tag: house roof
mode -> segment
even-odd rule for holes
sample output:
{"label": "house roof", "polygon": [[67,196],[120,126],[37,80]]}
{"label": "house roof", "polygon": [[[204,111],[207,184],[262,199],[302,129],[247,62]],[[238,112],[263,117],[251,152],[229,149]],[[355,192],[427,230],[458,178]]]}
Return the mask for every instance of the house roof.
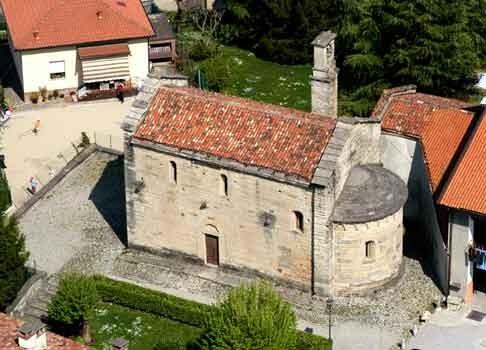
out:
{"label": "house roof", "polygon": [[95,46],[83,47],[78,48],[78,54],[81,59],[89,59],[96,58],[131,54],[129,49],[128,44],[113,44],[111,45],[99,45]]}
{"label": "house roof", "polygon": [[[17,342],[18,335],[17,331],[22,324],[22,322],[9,317],[1,312],[0,315],[0,348],[3,350],[21,350]],[[84,345],[50,332],[47,332],[47,343],[49,350],[89,350],[90,348]]]}
{"label": "house roof", "polygon": [[386,132],[413,138],[421,142],[423,149],[430,183],[433,193],[437,190],[450,164],[457,152],[474,118],[474,113],[461,109],[470,105],[463,101],[408,91],[403,91],[396,94],[391,94],[386,90],[373,113],[373,117],[382,119],[382,130]]}
{"label": "house roof", "polygon": [[23,0],[0,0],[6,19],[14,47],[18,50],[35,49],[116,40],[150,37],[154,34],[153,30],[142,5],[140,1],[122,0],[45,0],[41,1]]}
{"label": "house roof", "polygon": [[175,35],[170,24],[168,19],[165,13],[159,13],[157,14],[153,14],[149,16],[149,18],[155,31],[155,36],[151,38],[151,41],[157,41],[161,40],[174,39]]}
{"label": "house roof", "polygon": [[135,132],[134,137],[142,140],[146,140],[180,150],[195,152],[237,162],[245,166],[253,166],[296,177],[307,182],[310,182],[334,129],[336,121],[331,118],[240,98],[205,92],[192,88],[168,88],[160,87],[149,105],[147,113]]}
{"label": "house roof", "polygon": [[451,177],[444,190],[439,200],[439,204],[458,209],[469,211],[486,215],[486,115],[484,112],[480,121],[469,141],[463,154],[453,172]]}

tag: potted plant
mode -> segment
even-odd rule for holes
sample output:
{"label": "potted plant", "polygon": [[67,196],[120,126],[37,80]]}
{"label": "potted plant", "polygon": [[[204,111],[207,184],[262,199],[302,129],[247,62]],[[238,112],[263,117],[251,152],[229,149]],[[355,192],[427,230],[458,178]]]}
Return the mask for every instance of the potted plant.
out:
{"label": "potted plant", "polygon": [[57,99],[59,97],[59,93],[58,90],[54,90],[52,95],[54,99]]}
{"label": "potted plant", "polygon": [[34,92],[30,94],[30,100],[33,104],[37,104],[39,100],[39,94],[40,93]]}
{"label": "potted plant", "polygon": [[40,96],[41,96],[43,101],[46,101],[48,96],[48,92],[46,87],[41,87],[40,89],[39,87]]}

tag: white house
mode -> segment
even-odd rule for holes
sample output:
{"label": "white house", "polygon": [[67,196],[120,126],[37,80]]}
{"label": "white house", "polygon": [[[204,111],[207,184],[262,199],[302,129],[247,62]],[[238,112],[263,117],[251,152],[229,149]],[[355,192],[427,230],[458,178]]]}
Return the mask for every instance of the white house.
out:
{"label": "white house", "polygon": [[148,49],[148,40],[155,33],[140,1],[118,0],[77,0],[68,2],[61,0],[41,1],[19,0],[0,0],[7,24],[11,51],[26,101],[32,93],[44,88],[51,92],[55,90],[65,93],[77,90],[80,86],[86,86],[90,90],[113,88],[116,81],[122,81],[129,85],[146,76],[149,70]]}

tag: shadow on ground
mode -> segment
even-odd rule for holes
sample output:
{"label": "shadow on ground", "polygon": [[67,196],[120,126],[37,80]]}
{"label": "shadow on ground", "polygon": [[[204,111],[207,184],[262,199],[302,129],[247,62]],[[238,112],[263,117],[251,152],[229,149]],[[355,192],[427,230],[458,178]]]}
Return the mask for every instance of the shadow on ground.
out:
{"label": "shadow on ground", "polygon": [[123,156],[119,156],[117,159],[109,162],[104,170],[100,179],[93,189],[89,197],[97,209],[124,245],[127,245],[126,209],[123,160]]}
{"label": "shadow on ground", "polygon": [[7,42],[0,42],[0,82],[4,87],[8,88],[12,88],[15,93],[21,98],[23,96],[22,91],[21,83],[17,73],[15,65]]}
{"label": "shadow on ground", "polygon": [[430,253],[430,247],[428,247],[424,239],[425,235],[419,225],[405,222],[405,232],[403,244],[403,255],[419,262],[425,275],[430,278],[443,294],[445,293],[444,289],[434,269],[433,262]]}

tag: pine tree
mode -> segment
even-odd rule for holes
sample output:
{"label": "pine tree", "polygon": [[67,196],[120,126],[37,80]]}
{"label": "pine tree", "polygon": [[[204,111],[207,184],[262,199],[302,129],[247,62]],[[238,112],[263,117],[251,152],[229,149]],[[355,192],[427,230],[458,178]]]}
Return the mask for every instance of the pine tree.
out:
{"label": "pine tree", "polygon": [[3,217],[0,223],[0,310],[5,307],[15,298],[18,291],[22,286],[26,279],[27,273],[25,265],[28,258],[28,254],[25,248],[25,241],[24,236],[20,234],[16,220]]}

